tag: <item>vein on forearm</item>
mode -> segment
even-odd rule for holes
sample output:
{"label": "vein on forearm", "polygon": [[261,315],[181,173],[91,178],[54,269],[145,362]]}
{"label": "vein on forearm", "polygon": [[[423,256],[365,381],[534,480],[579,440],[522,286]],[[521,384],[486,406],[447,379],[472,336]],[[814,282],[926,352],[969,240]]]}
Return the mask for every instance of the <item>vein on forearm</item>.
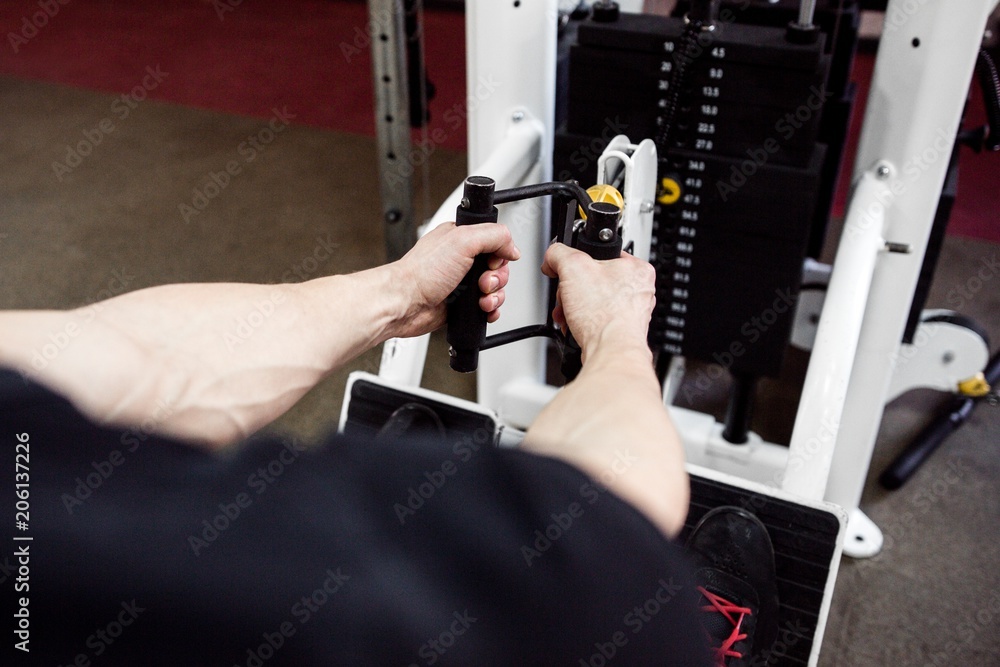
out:
{"label": "vein on forearm", "polygon": [[52,335],[80,317],[79,311],[0,313],[0,361],[13,366],[66,397],[91,418],[104,424],[135,425],[157,414],[156,427],[161,433],[220,445],[244,437],[281,415],[324,376],[389,335],[395,308],[384,271],[375,270],[344,276],[334,276],[294,285],[196,284],[160,286],[122,295],[104,302],[59,355],[41,368],[32,368],[32,353]]}

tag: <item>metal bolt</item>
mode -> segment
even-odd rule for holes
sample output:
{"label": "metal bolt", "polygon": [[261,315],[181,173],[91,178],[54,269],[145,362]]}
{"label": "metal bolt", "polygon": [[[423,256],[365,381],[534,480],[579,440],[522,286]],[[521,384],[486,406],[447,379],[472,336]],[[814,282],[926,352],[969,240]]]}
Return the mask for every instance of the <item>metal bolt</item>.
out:
{"label": "metal bolt", "polygon": [[890,176],[891,172],[890,168],[886,165],[882,164],[877,167],[876,172],[877,177],[882,180],[886,179]]}
{"label": "metal bolt", "polygon": [[942,357],[942,362],[945,366],[953,362],[956,356],[950,351],[944,353]]}
{"label": "metal bolt", "polygon": [[652,212],[654,209],[654,205],[652,201],[643,201],[640,206],[640,213],[644,214]]}
{"label": "metal bolt", "polygon": [[400,211],[396,209],[391,209],[385,213],[385,220],[390,223],[394,223],[398,222],[402,219],[402,215]]}
{"label": "metal bolt", "polygon": [[608,242],[612,240],[614,236],[613,230],[609,228],[603,228],[599,233],[599,239],[603,242]]}
{"label": "metal bolt", "polygon": [[471,204],[469,199],[467,198],[462,198],[461,202],[460,203],[460,207],[464,209],[468,209],[469,208]]}
{"label": "metal bolt", "polygon": [[518,123],[525,119],[525,112],[518,110],[520,111],[515,111],[512,115],[512,120],[514,123]]}
{"label": "metal bolt", "polygon": [[450,346],[448,351],[449,357],[453,357],[452,358],[457,356],[457,354],[454,348]]}

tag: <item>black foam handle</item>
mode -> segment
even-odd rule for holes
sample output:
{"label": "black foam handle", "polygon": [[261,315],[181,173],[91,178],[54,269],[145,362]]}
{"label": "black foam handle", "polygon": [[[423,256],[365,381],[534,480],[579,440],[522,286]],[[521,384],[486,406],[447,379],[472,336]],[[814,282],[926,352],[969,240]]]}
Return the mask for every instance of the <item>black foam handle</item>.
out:
{"label": "black foam handle", "polygon": [[[478,356],[486,338],[487,314],[479,306],[479,300],[482,294],[478,286],[479,279],[488,269],[489,254],[481,254],[475,258],[472,268],[449,297],[446,308],[447,340],[450,346],[450,365],[453,370],[466,373],[475,371],[478,366]],[[465,180],[462,202],[456,211],[456,226],[486,223],[497,223],[498,211],[494,205],[495,181],[487,177],[471,176]]]}
{"label": "black foam handle", "polygon": [[[622,250],[622,238],[616,231],[621,212],[619,207],[611,203],[595,202],[588,205],[587,209],[588,217],[585,227],[575,240],[575,247],[597,260],[608,260],[620,258]],[[560,370],[567,381],[573,380],[582,368],[582,350],[570,331],[567,331]]]}

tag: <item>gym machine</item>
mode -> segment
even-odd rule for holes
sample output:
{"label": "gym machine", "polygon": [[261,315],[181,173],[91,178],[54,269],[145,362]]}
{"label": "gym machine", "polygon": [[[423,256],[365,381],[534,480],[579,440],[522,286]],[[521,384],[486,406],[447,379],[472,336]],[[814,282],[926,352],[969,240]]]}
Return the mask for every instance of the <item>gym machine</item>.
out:
{"label": "gym machine", "polygon": [[[443,434],[512,447],[558,389],[547,381],[547,340],[559,337],[549,321],[551,287],[536,268],[553,234],[570,241],[616,239],[658,267],[658,311],[651,326],[651,343],[659,354],[665,401],[685,445],[692,482],[691,522],[721,503],[748,506],[767,524],[777,555],[781,622],[801,621],[810,632],[788,652],[793,664],[816,664],[841,552],[856,557],[872,556],[881,549],[882,532],[857,508],[885,404],[905,391],[924,385],[950,391],[986,368],[988,349],[981,335],[942,311],[922,311],[906,334],[982,33],[996,0],[924,3],[912,12],[906,2],[891,0],[888,11],[907,18],[882,38],[854,171],[846,219],[833,267],[815,261],[816,228],[824,225],[832,190],[828,175],[839,161],[822,142],[842,132],[822,103],[849,103],[851,93],[839,71],[834,45],[847,37],[825,33],[814,2],[802,2],[789,26],[742,25],[728,2],[695,2],[685,17],[636,17],[607,2],[596,2],[569,49],[569,94],[564,125],[557,128],[558,33],[562,20],[556,0],[467,0],[467,76],[472,96],[483,79],[500,83],[469,112],[469,178],[452,193],[421,231],[456,218],[474,223],[500,220],[510,228],[523,258],[512,266],[503,318],[491,337],[469,318],[469,286],[458,292],[448,313],[452,363],[459,371],[477,367],[477,402],[462,401],[420,388],[428,337],[387,341],[378,375],[352,374],[341,418],[342,429],[383,434],[395,418],[424,419]],[[812,351],[789,446],[767,442],[748,428],[755,377],[775,373],[787,341]],[[672,404],[683,377],[686,357],[723,361],[735,378],[726,422]],[[596,209],[580,224],[594,196],[565,181],[617,185],[622,201]],[[554,208],[512,194],[558,192]],[[559,342],[567,375],[573,369],[570,337]],[[600,156],[593,176],[564,172],[577,163],[590,175],[590,152]],[[764,322],[753,341],[742,330],[755,317]],[[731,291],[724,310],[708,295]],[[565,216],[551,229],[552,210]]]}

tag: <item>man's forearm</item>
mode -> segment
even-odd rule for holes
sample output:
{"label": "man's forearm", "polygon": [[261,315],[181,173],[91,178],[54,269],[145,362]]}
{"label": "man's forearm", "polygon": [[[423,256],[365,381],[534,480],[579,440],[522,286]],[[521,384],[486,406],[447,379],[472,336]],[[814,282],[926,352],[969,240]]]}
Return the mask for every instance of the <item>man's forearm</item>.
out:
{"label": "man's forearm", "polygon": [[161,433],[188,440],[222,445],[247,435],[281,415],[324,376],[362,352],[390,338],[426,334],[444,323],[446,300],[480,254],[490,255],[490,269],[479,276],[480,304],[490,322],[498,318],[509,273],[506,263],[520,257],[508,230],[500,225],[471,225],[460,228],[448,222],[429,232],[399,261],[359,273],[321,278],[299,284],[267,285],[235,284],[191,284],[162,286],[130,293],[75,311],[0,312],[0,364],[13,367],[66,397],[88,416],[101,423],[134,426],[153,421]]}
{"label": "man's forearm", "polygon": [[682,527],[688,504],[689,489],[681,444],[663,404],[651,362],[651,355],[644,341],[616,342],[613,338],[600,342],[587,358],[578,378],[562,389],[529,429],[524,445],[526,450],[563,459],[579,468],[637,507],[667,535],[675,536]]}
{"label": "man's forearm", "polygon": [[394,334],[393,325],[405,306],[393,298],[391,269],[382,267],[355,274],[327,277],[300,284],[262,285],[234,284],[182,284],[143,289],[74,311],[13,312],[0,314],[0,361],[61,393],[95,421],[113,424],[140,424],[156,415],[158,432],[186,439],[221,445],[244,437],[282,414],[330,371]]}

